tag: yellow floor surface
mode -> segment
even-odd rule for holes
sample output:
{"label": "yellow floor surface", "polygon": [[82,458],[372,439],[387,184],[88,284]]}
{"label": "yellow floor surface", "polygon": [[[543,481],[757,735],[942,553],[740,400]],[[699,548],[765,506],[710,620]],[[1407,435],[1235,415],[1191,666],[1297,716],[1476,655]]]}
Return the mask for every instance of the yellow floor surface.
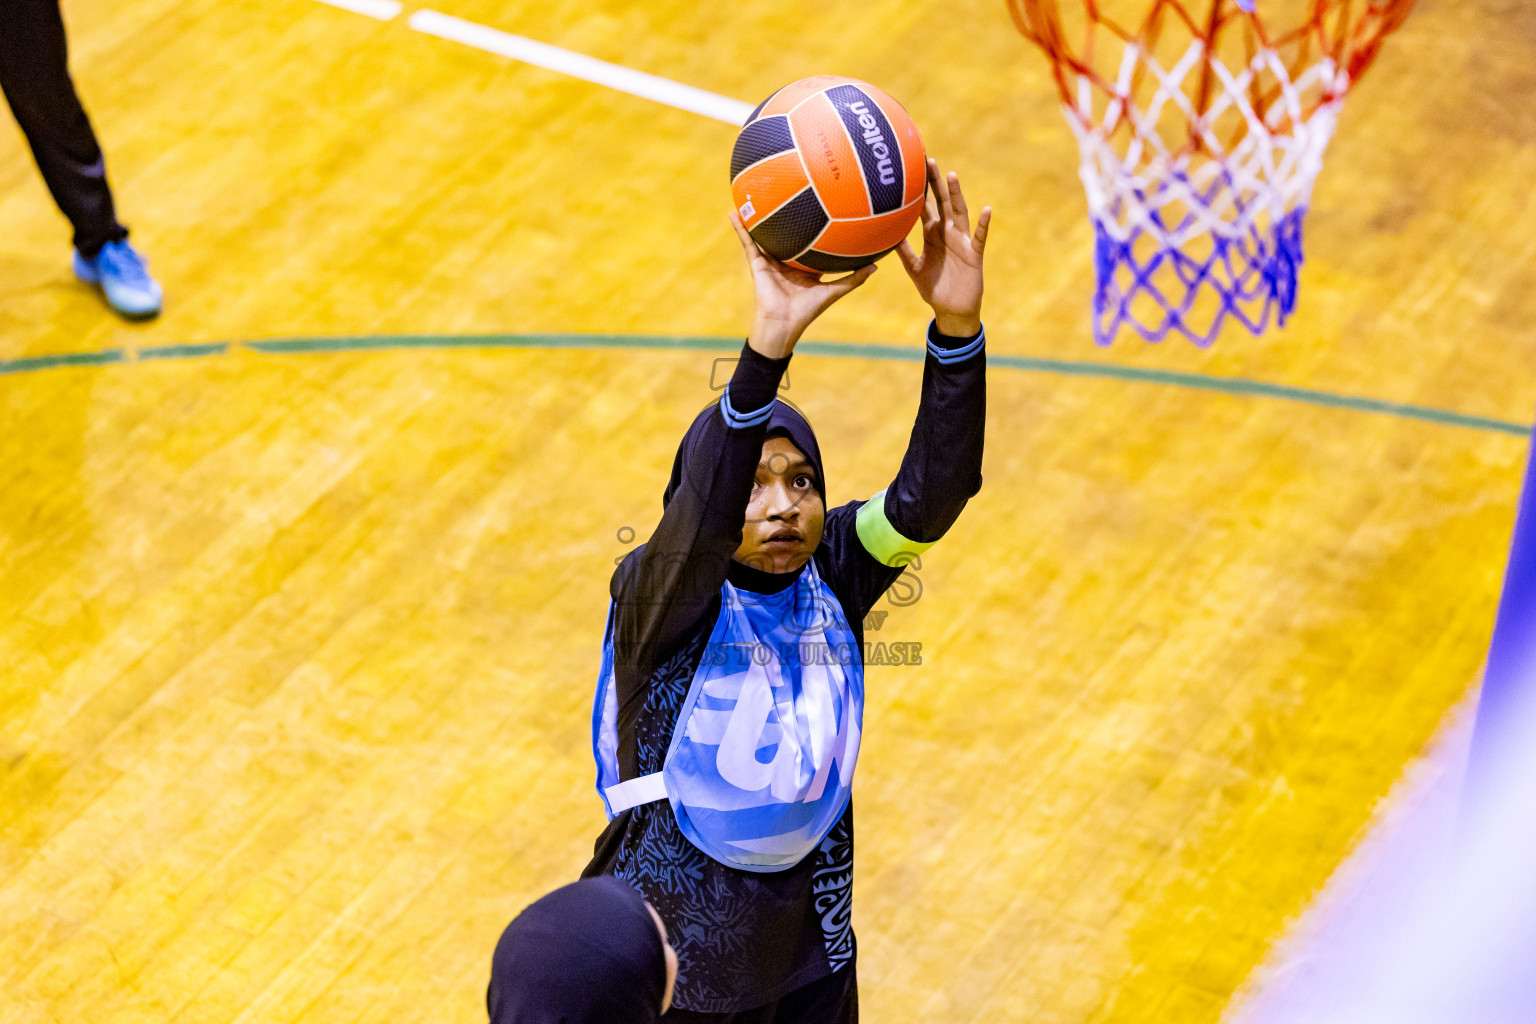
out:
{"label": "yellow floor surface", "polygon": [[[167,290],[167,315],[151,325],[124,325],[68,273],[68,233],[13,126],[0,124],[0,425],[0,1022],[397,1022],[481,1020],[490,949],[512,913],[580,870],[603,819],[591,782],[588,716],[612,561],[653,527],[677,436],[707,400],[715,350],[444,347],[264,352],[242,341],[340,336],[601,333],[729,338],[745,330],[751,295],[726,218],[730,126],[308,0],[69,0],[74,73],[103,141],[122,213]],[[859,782],[855,917],[864,1018],[877,1022],[1209,1022],[1348,850],[1374,805],[1474,681],[1488,641],[1526,444],[1517,431],[1138,380],[1073,376],[993,366],[984,489],[918,572],[922,598],[890,611],[874,639],[922,642],[923,666],[872,668]],[[780,5],[442,0],[439,10],[754,103],[787,80],[828,71],[876,81],[907,105],[933,154],[996,212],[985,310],[991,353],[1266,382],[1528,424],[1536,393],[1536,121],[1530,97],[1536,17],[1498,0],[1425,0],[1349,100],[1313,199],[1297,317],[1262,340],[1230,332],[1213,348],[1089,343],[1092,251],[1072,140],[1041,57],[1014,33],[1001,0]],[[871,494],[895,472],[917,400],[918,365],[823,354],[796,358],[789,394],[819,428],[834,503]],[[924,312],[896,262],[812,329],[811,339],[918,347]],[[121,353],[106,365],[56,365],[45,357]]]}

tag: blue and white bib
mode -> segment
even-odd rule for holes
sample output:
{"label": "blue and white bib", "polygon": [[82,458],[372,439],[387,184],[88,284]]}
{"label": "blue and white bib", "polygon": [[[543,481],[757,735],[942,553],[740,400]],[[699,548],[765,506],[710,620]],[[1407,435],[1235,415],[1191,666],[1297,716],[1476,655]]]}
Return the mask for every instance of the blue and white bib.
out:
{"label": "blue and white bib", "polygon": [[681,832],[706,855],[729,866],[760,873],[790,868],[814,850],[847,809],[860,742],[863,704],[863,663],[856,639],[837,600],[810,563],[792,586],[773,596],[741,591],[727,581],[722,588],[722,608],[682,706],[661,772],[621,782],[617,764],[617,705],[613,667],[612,608],[593,710],[593,742],[598,788],[610,820],[625,809],[663,799],[669,801]]}

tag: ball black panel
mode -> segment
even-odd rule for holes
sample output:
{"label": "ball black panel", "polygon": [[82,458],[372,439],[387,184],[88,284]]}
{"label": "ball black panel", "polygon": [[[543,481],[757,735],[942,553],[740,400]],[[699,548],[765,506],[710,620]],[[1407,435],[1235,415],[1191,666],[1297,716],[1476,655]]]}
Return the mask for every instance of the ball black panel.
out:
{"label": "ball black panel", "polygon": [[750,231],[752,237],[767,252],[780,259],[793,258],[817,238],[830,219],[813,190],[808,186]]}
{"label": "ball black panel", "polygon": [[794,258],[796,262],[823,273],[837,273],[850,272],[877,261],[893,249],[893,247],[877,254],[860,256],[845,256],[828,254],[811,249]]}
{"label": "ball black panel", "polygon": [[781,115],[754,121],[748,124],[738,135],[731,159],[730,180],[734,181],[746,168],[766,158],[793,149],[795,145],[787,117]]}
{"label": "ball black panel", "polygon": [[899,142],[891,125],[878,103],[854,85],[841,85],[826,91],[848,133],[851,142],[860,159],[873,211],[876,215],[893,211],[901,207],[905,186],[903,165]]}

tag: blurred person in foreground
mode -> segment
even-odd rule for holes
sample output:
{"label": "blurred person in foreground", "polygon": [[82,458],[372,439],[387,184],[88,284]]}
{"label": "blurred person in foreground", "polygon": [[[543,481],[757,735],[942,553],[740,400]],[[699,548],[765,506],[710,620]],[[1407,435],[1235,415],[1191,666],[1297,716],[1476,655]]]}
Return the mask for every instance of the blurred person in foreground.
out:
{"label": "blurred person in foreground", "polygon": [[524,909],[506,928],[494,952],[487,1002],[490,1024],[651,1024],[669,1009],[678,964],[661,919],[636,890],[617,878],[601,877],[578,881],[551,892]]}

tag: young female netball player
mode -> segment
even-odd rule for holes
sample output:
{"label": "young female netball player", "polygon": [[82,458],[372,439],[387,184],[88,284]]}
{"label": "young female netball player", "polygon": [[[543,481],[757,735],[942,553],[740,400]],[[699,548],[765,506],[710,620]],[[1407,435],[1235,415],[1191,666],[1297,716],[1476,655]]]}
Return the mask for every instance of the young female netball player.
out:
{"label": "young female netball player", "polygon": [[[980,486],[985,397],[982,257],[991,211],[983,208],[973,234],[957,176],[942,180],[931,160],[921,255],[903,243],[898,255],[921,296],[933,309],[919,411],[900,471],[885,492],[829,510],[820,450],[809,423],[774,395],[799,337],[820,313],[868,279],[874,266],[828,283],[765,256],[737,222],[757,296],[754,326],[724,396],[695,420],[678,448],[657,529],[617,568],[593,722],[600,785],[611,818],[584,876],[611,874],[629,882],[660,912],[680,962],[669,1021],[745,1024],[839,1024],[858,1020],[852,923],[853,830],[849,791],[859,748],[863,696],[862,619],[910,560],[942,536]],[[853,393],[847,400],[888,401],[881,394]]]}

